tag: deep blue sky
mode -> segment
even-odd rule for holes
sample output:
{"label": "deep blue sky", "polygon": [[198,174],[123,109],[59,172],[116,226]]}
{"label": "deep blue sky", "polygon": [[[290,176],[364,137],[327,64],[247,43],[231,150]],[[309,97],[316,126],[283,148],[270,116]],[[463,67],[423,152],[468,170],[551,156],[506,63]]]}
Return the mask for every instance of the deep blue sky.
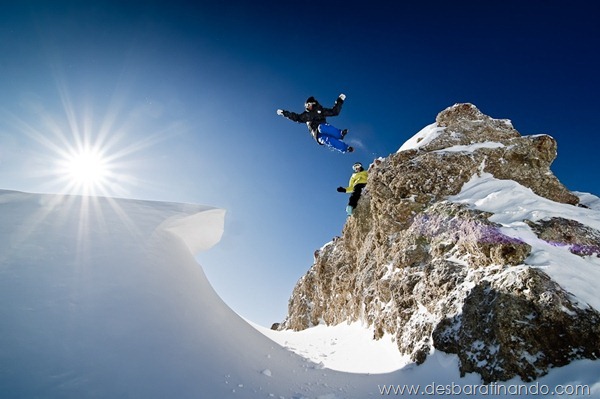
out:
{"label": "deep blue sky", "polygon": [[[599,41],[600,31],[591,1],[336,1],[314,2],[257,1],[199,2],[161,1],[89,1],[24,1],[0,7],[0,188],[55,193],[70,190],[55,165],[78,141],[94,143],[103,148],[113,173],[101,191],[114,196],[154,200],[199,203],[227,209],[226,232],[220,245],[198,257],[218,293],[241,315],[265,325],[283,319],[292,287],[311,265],[313,252],[342,231],[347,197],[334,190],[348,181],[353,163],[391,154],[421,128],[433,122],[438,112],[458,102],[472,102],[491,117],[509,119],[523,135],[547,133],[559,140],[559,155],[552,170],[569,189],[600,194],[597,121],[600,83]],[[351,129],[347,140],[359,149],[353,154],[339,155],[315,144],[305,127],[275,115],[277,107],[301,112],[304,100],[311,95],[330,106],[340,92],[348,96],[341,115],[329,121],[338,127]]]}

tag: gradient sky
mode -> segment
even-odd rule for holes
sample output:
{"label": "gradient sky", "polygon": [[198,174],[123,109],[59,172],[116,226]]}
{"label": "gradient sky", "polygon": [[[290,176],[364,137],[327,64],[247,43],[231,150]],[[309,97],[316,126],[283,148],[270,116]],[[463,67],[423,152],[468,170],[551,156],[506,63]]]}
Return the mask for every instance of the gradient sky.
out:
{"label": "gradient sky", "polygon": [[[294,284],[311,267],[313,252],[342,232],[347,196],[336,192],[336,187],[347,183],[354,161],[368,163],[376,157],[390,155],[447,107],[459,102],[471,102],[490,117],[510,119],[522,135],[548,133],[557,139],[559,155],[552,170],[569,189],[600,194],[597,119],[600,102],[599,24],[591,1],[336,1],[314,2],[257,1],[163,1],[54,1],[0,3],[0,188],[53,194],[78,191],[61,167],[69,153],[93,146],[100,149],[111,173],[102,185],[85,192],[130,198],[204,204],[227,209],[226,230],[220,245],[197,257],[217,292],[239,314],[264,326],[283,319]],[[329,122],[350,131],[347,140],[358,149],[353,155],[336,153],[315,144],[304,126],[275,115],[277,107],[300,112],[307,96],[314,96],[329,107],[340,93],[348,95],[341,114]]]}

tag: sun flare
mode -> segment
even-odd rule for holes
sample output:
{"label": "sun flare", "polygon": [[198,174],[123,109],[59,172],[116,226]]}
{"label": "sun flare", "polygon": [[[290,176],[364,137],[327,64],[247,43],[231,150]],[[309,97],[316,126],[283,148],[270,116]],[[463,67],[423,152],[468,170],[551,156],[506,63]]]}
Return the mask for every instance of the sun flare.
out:
{"label": "sun flare", "polygon": [[107,176],[108,172],[107,163],[100,153],[92,150],[84,150],[78,153],[74,154],[66,161],[66,168],[65,170],[70,180],[74,183],[89,186],[100,185]]}
{"label": "sun flare", "polygon": [[132,190],[145,190],[145,186],[153,180],[144,177],[151,160],[148,149],[180,132],[181,123],[169,120],[164,122],[155,118],[149,118],[145,103],[134,99],[130,101],[126,95],[117,90],[109,102],[95,103],[81,100],[82,93],[73,99],[64,79],[57,78],[60,99],[54,104],[50,101],[45,102],[34,96],[25,100],[22,113],[5,113],[13,128],[32,140],[31,162],[27,170],[32,180],[38,182],[40,190],[51,193],[105,197],[126,197],[132,195]]}
{"label": "sun flare", "polygon": [[82,148],[78,150],[72,149],[68,154],[64,154],[62,159],[59,162],[59,166],[57,171],[60,176],[61,180],[65,181],[72,191],[80,192],[86,194],[93,194],[106,191],[106,186],[109,182],[111,173],[110,170],[110,164],[108,160],[101,151],[90,148]]}

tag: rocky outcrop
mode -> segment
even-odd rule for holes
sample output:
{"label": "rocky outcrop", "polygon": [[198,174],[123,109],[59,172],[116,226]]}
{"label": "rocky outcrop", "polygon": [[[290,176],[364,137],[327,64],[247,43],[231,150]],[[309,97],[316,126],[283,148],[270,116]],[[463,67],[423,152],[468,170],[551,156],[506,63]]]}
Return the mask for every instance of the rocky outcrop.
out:
{"label": "rocky outcrop", "polygon": [[461,362],[462,373],[477,372],[481,374],[484,381],[507,380],[518,374],[525,382],[546,373],[549,367],[565,366],[573,359],[582,357],[596,359],[600,354],[599,339],[600,331],[600,315],[591,308],[582,308],[571,298],[569,294],[540,270],[527,267],[518,267],[507,273],[494,273],[472,288],[465,299],[461,314],[443,319],[435,328],[432,335],[435,347],[443,351],[457,354]]}
{"label": "rocky outcrop", "polygon": [[555,217],[550,219],[536,222],[526,221],[539,238],[556,246],[568,246],[571,253],[582,256],[592,256],[590,255],[600,256],[600,232],[576,221],[559,217]]}
{"label": "rocky outcrop", "polygon": [[[297,284],[290,299],[288,317],[278,328],[301,330],[323,322],[330,325],[361,320],[373,329],[375,340],[388,333],[395,337],[399,351],[421,364],[433,348],[459,355],[462,373],[478,372],[486,382],[509,379],[515,376],[530,380],[546,373],[550,367],[562,365],[576,358],[597,358],[600,354],[600,315],[595,309],[580,303],[543,272],[525,264],[532,248],[529,244],[504,234],[500,226],[490,221],[491,214],[448,201],[474,176],[486,172],[500,179],[514,180],[540,196],[559,203],[576,205],[579,198],[567,190],[549,170],[556,155],[556,141],[548,135],[521,136],[508,120],[497,120],[483,114],[472,104],[457,104],[439,114],[435,123],[413,137],[409,145],[371,166],[367,188],[353,216],[348,219],[341,235],[315,253],[315,263]],[[582,256],[598,248],[600,233],[586,226],[555,221],[531,222],[532,229],[545,239],[584,249]]]}

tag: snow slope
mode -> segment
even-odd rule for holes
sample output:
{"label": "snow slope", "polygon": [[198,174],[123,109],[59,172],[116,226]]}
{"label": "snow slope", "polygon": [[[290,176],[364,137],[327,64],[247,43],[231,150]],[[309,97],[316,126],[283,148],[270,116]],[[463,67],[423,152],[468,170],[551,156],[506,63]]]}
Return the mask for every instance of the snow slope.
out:
{"label": "snow slope", "polygon": [[[336,331],[348,342],[340,347],[347,357],[333,356],[332,340],[315,340],[304,346],[304,358],[268,338],[228,308],[211,287],[194,256],[197,251],[206,250],[218,242],[223,230],[224,210],[204,206],[90,197],[30,194],[0,190],[0,397],[7,398],[312,398],[324,399],[381,397],[386,388],[406,385],[423,393],[453,385],[454,392],[480,383],[478,375],[459,377],[456,357],[435,352],[422,366],[407,365],[395,371],[377,374],[339,372],[328,369],[328,358],[345,359],[349,369],[358,369],[354,363],[372,364],[382,357],[376,350],[361,352],[355,349],[363,345],[366,334],[352,334],[342,328]],[[559,384],[588,384],[594,397],[600,397],[600,362],[580,361],[551,373],[527,388],[544,383],[552,390]],[[290,348],[300,348],[299,341],[310,342],[314,330],[275,337]],[[428,397],[450,396],[447,391]],[[514,381],[501,385],[521,384]]]}
{"label": "snow slope", "polygon": [[418,149],[427,145],[441,134],[444,132],[445,128],[438,127],[436,122],[426,126],[418,132],[408,140],[399,148],[397,152],[400,152],[413,149]]}

